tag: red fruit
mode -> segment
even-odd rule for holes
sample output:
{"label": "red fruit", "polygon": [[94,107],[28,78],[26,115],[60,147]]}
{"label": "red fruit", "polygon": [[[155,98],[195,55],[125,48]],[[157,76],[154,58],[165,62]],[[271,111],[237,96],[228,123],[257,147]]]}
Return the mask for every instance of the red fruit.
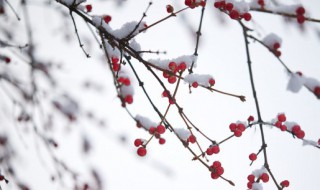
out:
{"label": "red fruit", "polygon": [[215,2],[214,5],[215,8],[220,8],[221,6],[221,2]]}
{"label": "red fruit", "polygon": [[212,151],[214,154],[218,154],[220,151],[220,149],[218,145],[215,145],[211,147]]}
{"label": "red fruit", "polygon": [[186,62],[183,62],[179,64],[178,68],[180,71],[184,71],[187,67],[185,63]]}
{"label": "red fruit", "polygon": [[248,181],[253,183],[255,179],[255,176],[253,174],[249,174],[251,175],[248,175],[247,180],[248,178]]}
{"label": "red fruit", "polygon": [[284,122],[286,121],[286,117],[285,114],[281,113],[283,114],[278,114],[277,119],[279,120],[277,121]]}
{"label": "red fruit", "polygon": [[229,126],[230,130],[233,132],[236,130],[237,126],[235,123],[231,123]]}
{"label": "red fruit", "polygon": [[289,182],[288,180],[285,180],[283,181],[279,184],[283,187],[288,187],[290,183]]}
{"label": "red fruit", "polygon": [[171,98],[169,98],[169,104],[175,104],[175,99]]}
{"label": "red fruit", "polygon": [[278,51],[278,50],[274,52],[276,56],[276,57],[280,57],[281,55],[281,51]]}
{"label": "red fruit", "polygon": [[177,67],[177,64],[174,62],[170,62],[168,66],[169,66],[169,68],[173,71],[175,71]]}
{"label": "red fruit", "polygon": [[250,115],[247,120],[250,122],[254,121],[254,117]]}
{"label": "red fruit", "polygon": [[316,96],[320,96],[320,86],[316,86],[314,89],[314,93]]}
{"label": "red fruit", "polygon": [[124,100],[125,100],[125,102],[129,103],[127,104],[132,104],[133,103],[133,99],[132,95],[127,95]]}
{"label": "red fruit", "polygon": [[116,64],[112,64],[112,67],[113,71],[119,71],[120,69],[120,64],[114,63]]}
{"label": "red fruit", "polygon": [[164,92],[163,90],[162,97],[168,97],[168,93],[166,90]]}
{"label": "red fruit", "polygon": [[221,167],[221,162],[217,161],[214,161],[212,165],[213,168],[216,168]]}
{"label": "red fruit", "polygon": [[234,134],[236,137],[240,137],[242,134],[242,132],[238,130],[236,130],[235,129]]}
{"label": "red fruit", "polygon": [[123,83],[125,86],[129,86],[131,83],[129,78],[125,78],[123,82]]}
{"label": "red fruit", "polygon": [[217,167],[215,170],[216,172],[219,176],[223,174],[224,172],[224,168],[222,167]]}
{"label": "red fruit", "polygon": [[168,13],[172,13],[174,10],[174,8],[170,5],[166,5],[166,10]]}
{"label": "red fruit", "polygon": [[236,19],[234,20],[239,19],[240,15],[238,11],[234,10],[232,10],[229,14],[229,15],[231,19]]}
{"label": "red fruit", "polygon": [[161,134],[165,133],[166,130],[164,126],[162,125],[158,125],[156,129],[157,133]]}
{"label": "red fruit", "polygon": [[112,63],[115,64],[119,62],[119,58],[115,57],[112,57],[111,60]]}
{"label": "red fruit", "polygon": [[304,138],[305,134],[306,133],[302,130],[299,131],[295,134],[297,138],[302,139]]}
{"label": "red fruit", "polygon": [[297,75],[302,76],[303,75],[301,71],[297,71],[296,74],[299,74]]}
{"label": "red fruit", "polygon": [[85,7],[87,11],[87,12],[91,12],[92,10],[92,5],[90,4],[86,5]]}
{"label": "red fruit", "polygon": [[278,120],[275,124],[276,127],[279,128],[281,127],[281,122],[279,121]]}
{"label": "red fruit", "polygon": [[143,147],[139,147],[137,151],[137,154],[142,157],[146,155],[147,154],[147,150]]}
{"label": "red fruit", "polygon": [[274,42],[273,48],[276,49],[280,48],[280,43],[276,42],[275,44]]}
{"label": "red fruit", "polygon": [[210,148],[207,148],[206,153],[208,155],[212,155],[213,153],[212,147],[208,147]]}
{"label": "red fruit", "polygon": [[196,141],[196,137],[194,135],[190,135],[188,139],[188,142],[193,143],[197,142]]}
{"label": "red fruit", "polygon": [[253,183],[254,182],[248,182],[247,185],[248,189],[252,189]]}
{"label": "red fruit", "polygon": [[165,144],[166,140],[164,138],[160,138],[159,140],[159,144],[161,144],[161,145]]}
{"label": "red fruit", "polygon": [[205,7],[206,6],[206,2],[205,1],[201,1],[200,4],[200,6]]}
{"label": "red fruit", "polygon": [[242,132],[245,131],[245,127],[246,128],[244,124],[240,123],[238,124],[237,125],[237,129]]}
{"label": "red fruit", "polygon": [[320,145],[320,139],[318,139],[318,145]]}
{"label": "red fruit", "polygon": [[296,13],[299,15],[303,15],[305,13],[305,9],[303,7],[299,7],[296,9]]}
{"label": "red fruit", "polygon": [[154,134],[156,130],[156,128],[154,127],[150,127],[149,129],[149,133],[152,134]]}
{"label": "red fruit", "polygon": [[305,21],[305,17],[302,15],[297,15],[297,21],[299,24],[303,24]]}
{"label": "red fruit", "polygon": [[8,56],[7,58],[6,56],[5,61],[7,64],[11,62],[11,60]]}
{"label": "red fruit", "polygon": [[228,9],[229,12],[233,10],[234,5],[231,3],[227,3],[225,7],[227,11]]}
{"label": "red fruit", "polygon": [[110,15],[105,15],[103,18],[104,22],[108,24],[111,20],[112,19]]}
{"label": "red fruit", "polygon": [[4,180],[6,178],[2,175],[0,175],[0,181]]}
{"label": "red fruit", "polygon": [[251,153],[249,156],[249,158],[251,161],[255,161],[257,159],[257,155],[255,153]]}
{"label": "red fruit", "polygon": [[209,81],[210,86],[214,86],[215,82],[216,81],[212,78],[210,78]]}
{"label": "red fruit", "polygon": [[212,172],[211,174],[211,178],[214,179],[220,178],[219,177],[219,176],[216,172]]}
{"label": "red fruit", "polygon": [[199,82],[193,82],[192,85],[192,87],[197,88],[199,84],[197,83]]}
{"label": "red fruit", "polygon": [[281,125],[280,128],[281,131],[286,131],[287,129],[286,125]]}
{"label": "red fruit", "polygon": [[125,79],[123,77],[119,77],[118,80],[119,83],[123,83]]}
{"label": "red fruit", "polygon": [[258,4],[263,7],[265,5],[264,0],[258,0]]}
{"label": "red fruit", "polygon": [[143,142],[142,141],[141,139],[135,139],[134,144],[137,148],[138,147],[141,146]]}
{"label": "red fruit", "polygon": [[269,181],[269,175],[267,173],[263,173],[260,177],[261,180],[265,183]]}
{"label": "red fruit", "polygon": [[250,13],[246,12],[248,13],[244,13],[243,16],[243,17],[246,21],[250,21],[252,17]]}
{"label": "red fruit", "polygon": [[171,76],[168,78],[168,82],[171,84],[174,84],[176,81],[177,80],[175,76]]}
{"label": "red fruit", "polygon": [[297,134],[300,130],[301,132],[301,127],[298,125],[294,125],[291,130],[294,134]]}

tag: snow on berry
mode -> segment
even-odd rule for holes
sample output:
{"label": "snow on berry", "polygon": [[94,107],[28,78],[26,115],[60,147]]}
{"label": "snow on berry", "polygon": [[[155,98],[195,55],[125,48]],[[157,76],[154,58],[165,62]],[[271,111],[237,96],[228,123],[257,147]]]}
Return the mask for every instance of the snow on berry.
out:
{"label": "snow on berry", "polygon": [[171,71],[169,65],[171,62],[175,62],[179,68],[179,65],[184,64],[186,65],[186,68],[191,67],[191,66],[194,61],[194,67],[196,67],[196,64],[197,56],[191,55],[184,55],[179,57],[171,59],[149,59],[148,62],[156,66],[166,70]]}
{"label": "snow on berry", "polygon": [[292,73],[291,72],[290,77],[287,87],[287,91],[288,90],[295,93],[299,92],[301,88],[304,84],[306,81],[306,79],[302,76],[297,73]]}
{"label": "snow on berry", "polygon": [[271,33],[269,34],[262,39],[264,40],[262,40],[264,44],[272,50],[274,49],[275,44],[277,44],[278,42],[279,46],[281,46],[282,40],[280,37],[273,33]]}
{"label": "snow on berry", "polygon": [[140,115],[136,115],[135,119],[140,125],[141,126],[145,129],[149,131],[150,128],[153,127],[157,126],[157,123],[156,123],[152,121],[148,118]]}
{"label": "snow on berry", "polygon": [[252,186],[252,190],[263,190],[263,188],[262,184],[258,183],[253,183]]}
{"label": "snow on berry", "polygon": [[213,79],[214,81],[214,78],[210,75],[191,74],[189,74],[185,76],[184,79],[185,82],[190,84],[191,85],[196,88],[197,86],[198,85],[193,85],[196,81],[197,83],[197,84],[202,86],[209,87],[213,85],[210,85],[216,83],[211,80]]}
{"label": "snow on berry", "polygon": [[262,174],[267,172],[266,168],[263,166],[259,169],[257,169],[252,172],[253,175],[257,178],[259,178]]}
{"label": "snow on berry", "polygon": [[187,141],[187,140],[190,136],[191,135],[190,131],[183,128],[176,128],[174,129],[175,133],[179,136],[179,138],[185,141]]}

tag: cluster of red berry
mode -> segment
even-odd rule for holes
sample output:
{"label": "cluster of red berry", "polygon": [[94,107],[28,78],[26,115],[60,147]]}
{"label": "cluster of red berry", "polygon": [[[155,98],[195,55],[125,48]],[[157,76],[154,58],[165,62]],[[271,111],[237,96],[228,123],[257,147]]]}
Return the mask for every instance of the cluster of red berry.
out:
{"label": "cluster of red berry", "polygon": [[[288,126],[282,123],[286,121],[286,117],[285,114],[281,113],[282,114],[278,114],[277,119],[277,120],[274,125],[282,131],[286,131],[288,130]],[[293,126],[290,126],[290,130],[288,131],[291,131],[293,135],[295,135],[297,138],[302,139],[304,138],[305,134],[305,133],[298,124],[294,124]]]}
{"label": "cluster of red berry", "polygon": [[214,161],[212,165],[210,166],[211,176],[212,179],[216,179],[218,178],[224,173],[224,169],[219,161]]}
{"label": "cluster of red berry", "polygon": [[[165,144],[166,140],[160,136],[165,133],[166,129],[163,125],[159,125],[156,127],[150,127],[149,129],[149,133],[155,137],[155,138],[159,139],[159,144]],[[146,155],[147,153],[146,147],[147,145],[143,139],[135,139],[134,144],[136,147],[140,147],[137,150],[137,154],[142,157]]]}
{"label": "cluster of red berry", "polygon": [[185,5],[193,9],[194,8],[200,6],[204,7],[206,4],[207,3],[203,0],[199,1],[195,0],[185,0]]}
{"label": "cluster of red berry", "polygon": [[255,180],[256,176],[252,174],[248,175],[247,180],[248,178],[248,182],[247,185],[248,189],[252,189],[253,187],[253,183],[258,182],[261,180],[262,181],[265,183],[267,183],[269,180],[269,176],[268,174],[264,172],[265,173],[263,173],[257,177],[257,180]]}
{"label": "cluster of red berry", "polygon": [[170,70],[171,71],[163,71],[163,77],[167,79],[170,84],[174,84],[176,82],[177,78],[175,75],[178,71],[183,72],[187,67],[186,63],[184,62],[182,62],[178,64],[177,63],[172,61],[173,62],[169,62],[168,66]]}
{"label": "cluster of red berry", "polygon": [[206,153],[207,155],[218,154],[220,151],[220,149],[218,145],[211,145],[207,148]]}
{"label": "cluster of red berry", "polygon": [[305,22],[305,18],[304,13],[305,15],[305,9],[301,6],[297,8],[296,11],[297,17],[297,21],[299,24],[303,24]]}
{"label": "cluster of red berry", "polygon": [[252,17],[250,13],[248,12],[241,14],[240,13],[238,10],[234,9],[234,4],[232,3],[226,3],[226,1],[224,0],[220,1],[216,1],[214,4],[215,7],[221,10],[227,12],[225,13],[229,14],[230,18],[235,20],[239,20],[243,18],[244,20],[249,21],[250,21]]}
{"label": "cluster of red berry", "polygon": [[240,123],[231,123],[229,126],[230,130],[233,132],[236,137],[240,137],[242,134],[242,132],[244,132],[246,128],[246,126],[242,123],[238,122]]}

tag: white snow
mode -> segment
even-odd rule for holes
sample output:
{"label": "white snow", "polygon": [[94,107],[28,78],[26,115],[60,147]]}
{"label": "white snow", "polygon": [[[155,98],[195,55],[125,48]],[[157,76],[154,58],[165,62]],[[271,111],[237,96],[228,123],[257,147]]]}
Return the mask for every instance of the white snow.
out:
{"label": "white snow", "polygon": [[258,183],[253,183],[252,186],[252,190],[263,190],[263,188],[262,184]]}
{"label": "white snow", "polygon": [[199,85],[205,86],[209,87],[210,85],[209,81],[210,79],[214,79],[211,75],[205,74],[189,74],[185,76],[184,79],[185,82],[190,84],[191,86],[193,82],[198,82]]}
{"label": "white snow", "polygon": [[281,46],[282,40],[280,37],[273,33],[271,33],[269,34],[262,39],[263,43],[271,49],[275,49],[273,47],[275,43],[279,43]]}
{"label": "white snow", "polygon": [[169,65],[170,62],[174,62],[178,64],[178,65],[183,62],[186,64],[187,68],[191,67],[193,61],[194,63],[194,67],[196,67],[196,64],[197,56],[191,55],[184,55],[179,57],[171,59],[149,59],[148,62],[163,69],[170,70],[168,65]]}
{"label": "white snow", "polygon": [[142,126],[144,128],[147,130],[148,130],[152,127],[156,127],[157,125],[158,124],[152,121],[148,118],[140,115],[138,113],[138,116],[137,114],[135,118],[138,122],[139,120],[139,122]]}
{"label": "white snow", "polygon": [[252,172],[253,175],[257,178],[259,178],[263,173],[267,173],[267,171],[265,167],[263,166],[259,169],[257,169]]}
{"label": "white snow", "polygon": [[287,86],[287,90],[288,90],[295,93],[299,92],[302,87],[306,81],[304,77],[299,75],[300,74],[293,73],[289,76],[291,76]]}
{"label": "white snow", "polygon": [[187,141],[187,140],[191,134],[189,130],[182,128],[174,128],[175,133],[179,136],[182,140]]}
{"label": "white snow", "polygon": [[78,5],[82,3],[87,1],[85,0],[58,0],[58,2],[60,2],[68,6],[75,5],[73,4]]}

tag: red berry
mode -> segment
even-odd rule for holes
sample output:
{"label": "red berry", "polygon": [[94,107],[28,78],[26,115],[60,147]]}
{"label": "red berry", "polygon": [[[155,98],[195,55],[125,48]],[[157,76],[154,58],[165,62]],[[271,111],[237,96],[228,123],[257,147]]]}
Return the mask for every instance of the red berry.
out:
{"label": "red berry", "polygon": [[174,62],[170,62],[168,66],[169,66],[169,68],[173,71],[175,71],[177,67],[177,64]]}
{"label": "red berry", "polygon": [[200,6],[205,7],[206,6],[206,2],[205,1],[201,1],[200,4]]}
{"label": "red berry", "polygon": [[156,130],[156,128],[154,127],[150,127],[149,129],[149,133],[152,134],[154,134]]}
{"label": "red berry", "polygon": [[212,165],[213,168],[216,168],[221,167],[221,162],[217,161],[214,161]]}
{"label": "red berry", "polygon": [[288,187],[290,183],[289,182],[288,180],[285,180],[283,181],[279,184],[283,187]]}
{"label": "red berry", "polygon": [[177,79],[176,80],[176,76],[171,76],[168,78],[168,82],[171,84],[174,84],[175,83]]}
{"label": "red berry", "polygon": [[313,91],[316,96],[320,96],[320,86],[316,86],[314,89],[314,91]]}
{"label": "red berry", "polygon": [[286,118],[285,114],[281,113],[280,115],[279,113],[277,117],[278,121],[283,122],[287,121],[286,120]]}
{"label": "red berry", "polygon": [[175,99],[171,98],[169,98],[169,104],[175,104]]}
{"label": "red berry", "polygon": [[248,181],[253,183],[255,179],[255,176],[253,174],[249,174],[251,175],[248,175],[247,180],[248,178]]}
{"label": "red berry", "polygon": [[91,12],[92,10],[92,5],[90,4],[86,5],[85,7],[87,11],[87,12]]}
{"label": "red berry", "polygon": [[123,83],[125,79],[123,77],[119,77],[118,80],[119,83]]}
{"label": "red berry", "polygon": [[251,153],[249,156],[249,158],[251,161],[255,161],[257,159],[257,155],[255,153]]}
{"label": "red berry", "polygon": [[105,15],[103,18],[104,22],[108,24],[111,20],[112,19],[110,15]]}
{"label": "red berry", "polygon": [[318,139],[318,145],[320,145],[320,139]]}
{"label": "red berry", "polygon": [[240,15],[238,11],[234,10],[232,10],[229,15],[231,19],[236,19],[234,20],[239,19]]}
{"label": "red berry", "polygon": [[215,8],[220,8],[221,6],[221,2],[215,2],[214,5]]}
{"label": "red berry", "polygon": [[168,13],[172,13],[174,10],[174,8],[170,5],[166,5],[166,10]]}
{"label": "red berry", "polygon": [[253,182],[250,182],[250,180],[247,184],[248,189],[252,189],[253,186]]}
{"label": "red berry", "polygon": [[286,131],[287,129],[286,125],[281,125],[280,128],[281,131]]}
{"label": "red berry", "polygon": [[216,170],[216,172],[219,176],[223,174],[224,172],[224,168],[222,167],[218,167],[214,170]]}
{"label": "red berry", "polygon": [[277,128],[280,128],[282,124],[280,123],[282,122],[278,121],[274,124]]}
{"label": "red berry", "polygon": [[212,151],[214,154],[218,154],[220,151],[220,149],[218,145],[215,145],[211,147]]}
{"label": "red berry", "polygon": [[298,125],[294,125],[291,130],[294,134],[298,133],[301,129],[302,128]]}
{"label": "red berry", "polygon": [[214,86],[215,82],[216,81],[212,78],[210,78],[209,81],[210,86]]}
{"label": "red berry", "polygon": [[233,10],[234,5],[231,3],[227,3],[225,7],[227,11],[228,9],[229,12]]}
{"label": "red berry", "polygon": [[2,175],[0,175],[0,181],[4,180],[6,178]]}
{"label": "red berry", "polygon": [[243,133],[239,130],[235,130],[234,133],[234,134],[236,137],[240,137],[242,134]]}
{"label": "red berry", "polygon": [[267,173],[263,173],[260,177],[261,180],[265,183],[269,181],[269,175]]}
{"label": "red berry", "polygon": [[5,61],[7,64],[11,62],[11,60],[8,56],[7,58],[6,56]]}
{"label": "red berry", "polygon": [[196,137],[194,135],[190,135],[188,139],[188,142],[193,143],[197,142],[196,141]]}
{"label": "red berry", "polygon": [[192,87],[197,88],[199,84],[197,83],[199,82],[193,82],[192,85]]}
{"label": "red berry", "polygon": [[273,48],[276,49],[280,48],[280,43],[276,42],[275,44],[274,42]]}
{"label": "red berry", "polygon": [[112,57],[111,60],[112,63],[115,64],[119,62],[119,58],[115,57]]}
{"label": "red berry", "polygon": [[165,90],[164,92],[163,90],[162,97],[168,97],[168,91]]}
{"label": "red berry", "polygon": [[258,4],[263,7],[265,5],[264,0],[258,0]]}
{"label": "red berry", "polygon": [[295,134],[297,138],[302,139],[304,138],[305,134],[306,133],[302,130],[299,131]]}
{"label": "red berry", "polygon": [[159,138],[159,144],[161,144],[161,145],[165,144],[166,140],[163,138]]}
{"label": "red berry", "polygon": [[156,129],[157,133],[161,134],[165,133],[166,130],[164,126],[162,125],[158,125]]}
{"label": "red berry", "polygon": [[207,148],[206,153],[208,155],[212,155],[213,153],[212,147],[208,147],[210,148]]}
{"label": "red berry", "polygon": [[274,52],[276,57],[280,57],[281,55],[281,51],[276,50],[275,52]]}
{"label": "red berry", "polygon": [[302,15],[297,15],[297,21],[299,24],[303,24],[305,21],[305,17]]}
{"label": "red berry", "polygon": [[125,78],[123,81],[123,83],[125,86],[129,86],[131,83],[129,78]]}
{"label": "red berry", "polygon": [[141,143],[143,143],[141,139],[135,139],[134,144],[137,148],[138,147],[141,145],[143,144]]}
{"label": "red berry", "polygon": [[137,151],[137,154],[142,157],[146,155],[147,154],[147,150],[143,147],[139,147]]}
{"label": "red berry", "polygon": [[184,71],[187,67],[185,63],[186,62],[183,62],[179,64],[178,68],[180,71]]}
{"label": "red berry", "polygon": [[233,132],[236,130],[237,126],[235,123],[231,123],[229,126],[230,130]]}
{"label": "red berry", "polygon": [[296,13],[299,15],[303,15],[305,13],[305,9],[303,7],[299,7],[296,9]]}
{"label": "red berry", "polygon": [[250,21],[252,17],[250,13],[246,12],[248,13],[244,13],[243,16],[243,17],[246,21]]}
{"label": "red berry", "polygon": [[112,67],[113,71],[119,71],[120,69],[120,64],[114,63],[116,64],[112,64]]}
{"label": "red berry", "polygon": [[250,122],[254,121],[254,117],[250,115],[247,120]]}
{"label": "red berry", "polygon": [[220,177],[219,176],[216,172],[211,172],[211,177],[212,179],[216,179]]}
{"label": "red berry", "polygon": [[125,100],[125,102],[129,103],[127,104],[132,104],[133,103],[133,99],[132,95],[127,95],[124,100]]}
{"label": "red berry", "polygon": [[237,129],[242,132],[245,131],[245,127],[246,128],[244,124],[240,123],[238,124],[237,125]]}

